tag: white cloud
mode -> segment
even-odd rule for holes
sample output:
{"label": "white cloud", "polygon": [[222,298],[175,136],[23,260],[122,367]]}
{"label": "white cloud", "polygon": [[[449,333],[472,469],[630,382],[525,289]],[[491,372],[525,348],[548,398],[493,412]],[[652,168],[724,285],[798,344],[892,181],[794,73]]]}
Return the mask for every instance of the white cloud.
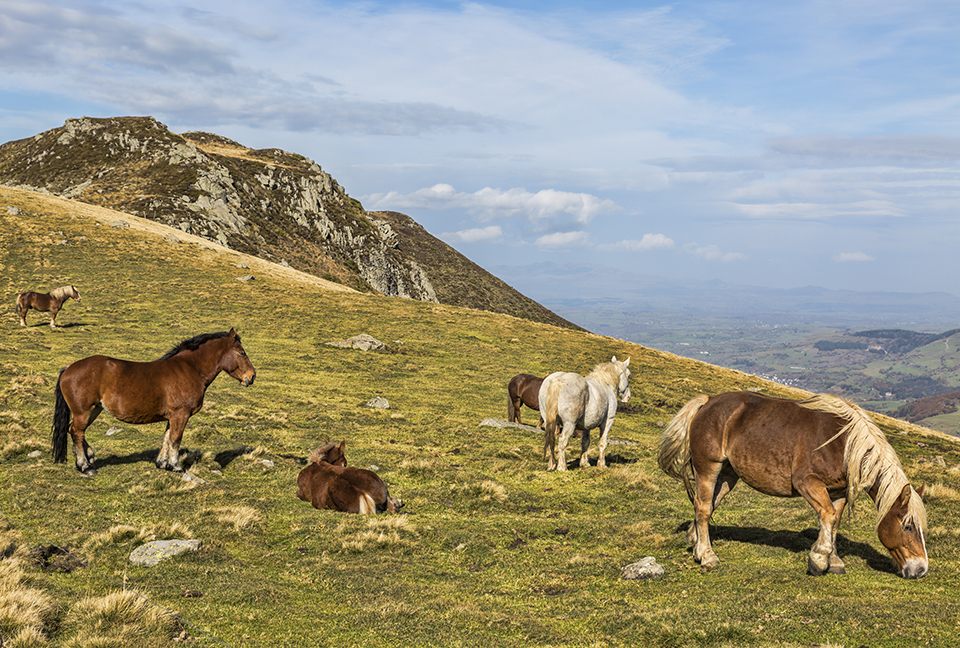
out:
{"label": "white cloud", "polygon": [[572,232],[562,232],[550,234],[542,236],[536,240],[536,245],[541,248],[548,249],[563,249],[575,247],[582,248],[589,246],[589,235],[583,231],[576,231]]}
{"label": "white cloud", "polygon": [[483,228],[475,228],[452,232],[442,233],[439,237],[451,243],[471,243],[481,241],[489,241],[499,239],[503,237],[503,233],[500,225],[493,225]]}
{"label": "white cloud", "polygon": [[876,258],[861,252],[848,252],[838,254],[833,257],[833,261],[838,263],[853,262],[868,262],[876,260]]}
{"label": "white cloud", "polygon": [[517,218],[537,224],[564,216],[572,217],[577,222],[585,226],[598,215],[612,212],[620,208],[612,201],[599,198],[590,194],[568,192],[546,189],[534,193],[521,188],[504,190],[487,187],[473,193],[457,192],[450,184],[439,184],[405,195],[395,192],[365,196],[362,200],[368,209],[380,210],[429,209],[462,209],[482,220],[488,221],[498,218]]}
{"label": "white cloud", "polygon": [[662,234],[657,234],[647,233],[640,240],[630,239],[620,241],[614,244],[606,244],[596,246],[600,250],[637,252],[645,252],[656,249],[671,249],[675,246],[675,242],[671,239]]}
{"label": "white cloud", "polygon": [[729,203],[738,211],[749,218],[764,219],[791,219],[812,220],[851,216],[862,217],[902,217],[906,215],[903,209],[892,202],[885,200],[867,200],[842,204],[831,204],[796,202],[761,203],[757,204]]}
{"label": "white cloud", "polygon": [[700,257],[708,261],[715,261],[726,263],[747,259],[744,254],[733,252],[724,253],[715,245],[699,246],[696,244],[688,244],[684,249],[690,254],[694,256]]}

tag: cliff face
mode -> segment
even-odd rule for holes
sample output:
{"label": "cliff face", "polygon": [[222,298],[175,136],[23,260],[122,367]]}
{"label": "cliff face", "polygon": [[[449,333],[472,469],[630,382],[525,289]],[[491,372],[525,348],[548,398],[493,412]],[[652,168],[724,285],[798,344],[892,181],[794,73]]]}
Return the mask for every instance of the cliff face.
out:
{"label": "cliff face", "polygon": [[[64,126],[0,146],[0,183],[49,193],[115,209],[160,222],[233,248],[363,290],[413,299],[474,307],[570,327],[574,326],[499,281],[428,233],[406,216],[386,213],[369,213],[311,159],[277,149],[252,150],[224,137],[198,131],[177,135],[151,117],[85,118],[67,120]],[[451,286],[438,287],[438,280],[449,282]],[[472,283],[460,280],[470,276]]]}

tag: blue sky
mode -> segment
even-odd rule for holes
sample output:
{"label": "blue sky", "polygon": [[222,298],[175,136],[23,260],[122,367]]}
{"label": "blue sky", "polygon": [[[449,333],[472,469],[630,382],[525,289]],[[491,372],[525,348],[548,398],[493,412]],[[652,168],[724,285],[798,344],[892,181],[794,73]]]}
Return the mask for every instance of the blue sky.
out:
{"label": "blue sky", "polygon": [[787,288],[818,285],[833,289],[960,293],[960,2],[845,1],[547,2],[270,2],[258,1],[167,2],[0,0],[0,142],[23,138],[61,125],[68,117],[152,115],[177,132],[207,129],[254,148],[279,147],[314,159],[367,208],[403,211],[482,266],[495,267],[507,283],[529,263],[592,263],[644,274]]}

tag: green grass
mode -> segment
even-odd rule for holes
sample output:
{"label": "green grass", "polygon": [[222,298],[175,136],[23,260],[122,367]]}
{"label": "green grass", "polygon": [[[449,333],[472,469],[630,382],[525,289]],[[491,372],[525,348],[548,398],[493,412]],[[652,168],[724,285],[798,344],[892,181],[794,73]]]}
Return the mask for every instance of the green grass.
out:
{"label": "green grass", "polygon": [[[694,394],[748,388],[788,395],[785,387],[617,340],[485,312],[332,290],[267,273],[260,265],[238,271],[239,255],[130,229],[115,229],[71,210],[71,204],[0,188],[0,286],[11,303],[0,322],[0,501],[2,538],[0,571],[19,555],[17,587],[36,590],[53,602],[37,622],[42,634],[26,645],[92,645],[91,628],[121,639],[131,623],[144,625],[143,637],[188,635],[197,646],[743,646],[862,646],[946,645],[956,637],[960,595],[960,452],[953,440],[883,423],[912,480],[939,485],[928,501],[930,574],[918,582],[899,579],[873,530],[872,505],[865,497],[840,531],[847,576],[814,578],[804,572],[817,523],[804,501],[769,499],[740,486],[714,517],[713,538],[722,566],[706,574],[693,562],[682,531],[692,512],[681,485],[662,475],[655,463],[661,426]],[[184,435],[195,483],[153,467],[164,425],[130,426],[103,415],[88,432],[100,473],[92,480],[50,460],[49,441],[54,384],[60,367],[97,352],[137,360],[155,359],[183,338],[236,326],[259,375],[249,389],[221,375]],[[613,355],[631,357],[634,414],[619,414],[611,436],[626,442],[608,447],[610,468],[545,473],[541,437],[523,430],[479,427],[485,417],[505,417],[506,383],[517,372],[586,371]],[[325,441],[344,439],[351,465],[373,466],[406,505],[402,516],[365,517],[316,510],[295,498],[296,477],[309,451]],[[84,302],[66,304],[54,332],[33,312],[21,330],[11,307],[18,291],[76,283]],[[90,600],[102,600],[127,586],[177,616],[166,624],[115,614],[92,617]],[[132,566],[127,556],[148,538],[198,537],[204,548],[150,568]],[[50,543],[65,546],[88,564],[73,571],[42,570],[27,557],[31,549]],[[648,582],[622,581],[620,569],[650,554],[667,568],[664,578]],[[338,349],[324,343],[366,332],[387,343],[387,351],[371,353]],[[363,407],[376,394],[391,402],[389,411]],[[26,216],[5,216],[6,205],[18,205]],[[5,641],[13,631],[0,623]]]}

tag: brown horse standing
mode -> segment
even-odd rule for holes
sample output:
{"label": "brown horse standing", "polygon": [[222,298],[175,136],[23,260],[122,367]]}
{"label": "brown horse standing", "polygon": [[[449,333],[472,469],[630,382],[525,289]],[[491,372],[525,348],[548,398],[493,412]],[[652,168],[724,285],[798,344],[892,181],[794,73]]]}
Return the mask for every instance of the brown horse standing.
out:
{"label": "brown horse standing", "polygon": [[[519,411],[522,405],[539,412],[539,391],[544,379],[530,374],[519,374],[512,378],[508,384],[508,421],[522,423]],[[543,420],[541,416],[536,427],[542,430]]]}
{"label": "brown horse standing", "polygon": [[32,308],[40,312],[49,312],[51,317],[50,322],[50,327],[56,330],[55,319],[63,304],[69,298],[81,303],[81,297],[75,286],[69,285],[57,288],[48,293],[39,293],[32,291],[21,293],[16,300],[17,313],[22,327],[26,327],[26,314]]}
{"label": "brown horse standing", "polygon": [[246,386],[254,382],[256,372],[245,352],[235,328],[229,331],[199,335],[182,342],[158,360],[150,362],[134,362],[97,355],[79,360],[62,370],[55,389],[55,407],[53,427],[53,459],[59,464],[66,460],[68,430],[72,437],[77,469],[85,475],[95,475],[94,452],[84,438],[84,433],[104,409],[117,419],[132,424],[141,424],[167,421],[167,426],[156,462],[158,468],[179,472],[183,470],[179,462],[179,446],[188,419],[201,409],[206,389],[222,370]]}
{"label": "brown horse standing", "polygon": [[894,559],[900,576],[919,579],[929,571],[924,535],[926,515],[921,498],[923,487],[916,492],[907,480],[895,452],[877,426],[862,409],[835,396],[821,394],[800,402],[769,397],[750,392],[733,392],[714,396],[700,395],[686,404],[664,430],[658,463],[666,473],[684,482],[696,516],[687,533],[695,559],[708,569],[720,563],[710,544],[708,523],[712,513],[740,478],[761,493],[781,497],[804,497],[817,513],[821,532],[809,555],[808,567],[811,574],[844,573],[844,566],[836,551],[836,534],[845,505],[852,505],[859,494],[866,490],[877,506],[877,535]]}
{"label": "brown horse standing", "polygon": [[347,466],[344,454],[345,441],[338,446],[331,443],[314,450],[309,457],[308,464],[298,475],[298,484],[297,497],[312,504],[315,508],[323,510],[334,510],[351,513],[380,513],[388,511],[396,514],[403,505],[402,501],[389,495],[387,487],[381,478],[372,471]]}

